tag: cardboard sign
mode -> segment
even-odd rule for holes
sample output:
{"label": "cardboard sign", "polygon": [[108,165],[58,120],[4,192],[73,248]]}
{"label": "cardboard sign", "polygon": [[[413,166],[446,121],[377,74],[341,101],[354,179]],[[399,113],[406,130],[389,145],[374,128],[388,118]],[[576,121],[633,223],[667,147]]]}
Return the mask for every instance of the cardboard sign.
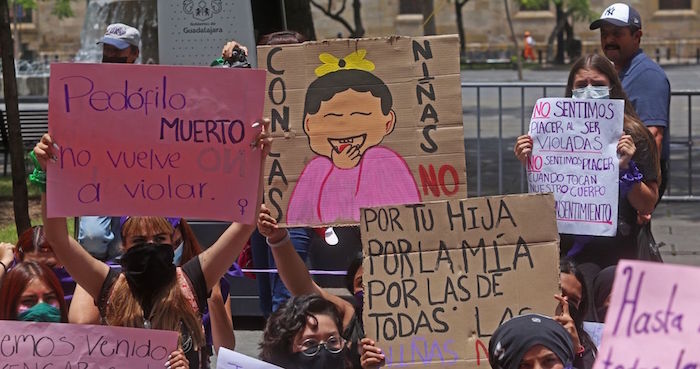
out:
{"label": "cardboard sign", "polygon": [[[49,132],[58,146],[57,161],[49,163],[47,176],[48,216],[105,215],[179,216],[190,218],[253,222],[255,218],[261,152],[252,150],[251,145],[261,128],[251,127],[262,115],[264,71],[199,67],[179,67],[115,64],[54,64],[51,69],[49,103]],[[231,88],[242,84],[246,88]]]}
{"label": "cardboard sign", "polygon": [[41,323],[10,321],[0,321],[0,368],[62,368],[81,369],[104,368],[122,369],[145,368],[162,368],[171,353],[177,349],[178,332],[170,331],[89,325],[79,325],[60,323]]}
{"label": "cardboard sign", "polygon": [[256,359],[222,347],[219,350],[217,357],[217,369],[283,369],[275,365]]}
{"label": "cardboard sign", "polygon": [[312,42],[302,44],[258,47],[258,65],[268,71],[265,113],[271,118],[273,135],[278,137],[266,169],[266,203],[278,221],[293,226],[358,224],[360,219],[360,208],[466,197],[466,184],[458,46],[458,38],[454,36],[412,38],[400,37]]}
{"label": "cardboard sign", "polygon": [[697,313],[700,305],[700,291],[697,286],[700,279],[700,268],[693,267],[624,260],[617,265],[610,305],[607,312],[602,342],[594,369],[624,368],[695,369],[700,365],[700,317]]}
{"label": "cardboard sign", "polygon": [[397,367],[416,365],[427,368],[488,368],[488,340],[498,326],[514,316],[530,313],[553,314],[557,305],[553,295],[559,292],[559,240],[554,213],[554,198],[550,193],[451,200],[422,204],[363,209],[361,227],[363,248],[364,313],[363,320],[367,337],[374,339],[385,354],[387,365]]}
{"label": "cardboard sign", "polygon": [[544,98],[538,100],[534,107],[528,132],[533,140],[533,150],[527,166],[529,192],[553,192],[555,197],[558,227],[560,233],[604,236],[615,236],[617,231],[618,198],[619,190],[617,145],[623,131],[624,100],[553,98]]}
{"label": "cardboard sign", "polygon": [[[181,1],[157,0],[158,21],[158,40],[159,64],[208,66],[215,59],[221,55],[221,51],[226,42],[234,40],[248,47],[248,61],[255,66],[256,58],[254,45],[256,44],[250,0],[213,0],[203,1],[187,0]],[[246,84],[235,84],[242,87]]]}

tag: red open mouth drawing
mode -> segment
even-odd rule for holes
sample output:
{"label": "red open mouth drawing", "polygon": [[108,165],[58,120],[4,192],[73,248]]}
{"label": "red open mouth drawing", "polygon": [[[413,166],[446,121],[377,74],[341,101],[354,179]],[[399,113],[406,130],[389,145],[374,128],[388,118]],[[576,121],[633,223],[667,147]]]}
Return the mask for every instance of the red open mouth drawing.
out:
{"label": "red open mouth drawing", "polygon": [[351,146],[359,148],[363,145],[366,139],[367,134],[361,134],[361,135],[349,137],[341,138],[328,138],[328,141],[336,152],[339,153],[343,152],[348,146]]}

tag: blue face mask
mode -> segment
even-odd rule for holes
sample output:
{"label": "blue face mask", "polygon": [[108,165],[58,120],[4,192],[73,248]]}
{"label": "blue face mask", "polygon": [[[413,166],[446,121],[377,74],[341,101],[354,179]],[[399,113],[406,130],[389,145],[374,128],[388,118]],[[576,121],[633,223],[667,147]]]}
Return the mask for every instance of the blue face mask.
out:
{"label": "blue face mask", "polygon": [[60,309],[52,305],[41,302],[22,312],[18,316],[18,320],[22,321],[33,322],[48,322],[57,323],[61,321],[61,314]]}
{"label": "blue face mask", "polygon": [[606,86],[593,86],[589,84],[589,85],[585,87],[572,90],[572,97],[576,99],[604,99],[609,98],[610,87]]}
{"label": "blue face mask", "polygon": [[181,262],[184,246],[184,241],[181,241],[179,245],[174,251],[173,263],[175,266],[179,266]]}

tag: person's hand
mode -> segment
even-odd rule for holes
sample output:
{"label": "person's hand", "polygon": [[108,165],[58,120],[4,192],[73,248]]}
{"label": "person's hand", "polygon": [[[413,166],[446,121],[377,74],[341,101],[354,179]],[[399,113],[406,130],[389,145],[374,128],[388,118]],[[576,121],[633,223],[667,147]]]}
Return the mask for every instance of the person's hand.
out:
{"label": "person's hand", "polygon": [[169,355],[168,360],[165,364],[165,368],[170,369],[181,368],[185,369],[189,369],[189,362],[181,348],[177,350],[174,351]]}
{"label": "person's hand", "polygon": [[652,214],[645,214],[638,212],[637,215],[637,224],[642,225],[644,225],[650,222],[652,217]]}
{"label": "person's hand", "polygon": [[382,351],[379,347],[375,346],[375,342],[369,338],[364,337],[360,342],[361,360],[361,367],[364,369],[375,369],[385,365],[385,357]]}
{"label": "person's hand", "polygon": [[338,153],[334,147],[331,151],[331,158],[333,162],[337,167],[346,169],[350,168],[354,168],[359,162],[361,160],[360,147],[359,145],[349,145],[345,147]]}
{"label": "person's hand", "polygon": [[553,319],[562,325],[567,331],[571,337],[574,344],[574,347],[577,352],[580,351],[581,344],[577,329],[574,321],[569,312],[569,308],[568,301],[567,297],[558,294],[553,297],[559,301],[559,306],[561,310],[560,314],[553,317]]}
{"label": "person's hand", "polygon": [[532,151],[533,146],[533,142],[532,138],[528,135],[522,135],[517,138],[516,143],[514,147],[514,154],[523,165],[527,165],[528,158]]}
{"label": "person's hand", "polygon": [[260,212],[258,217],[257,226],[259,233],[269,239],[271,243],[276,243],[282,240],[286,236],[287,230],[284,228],[280,228],[278,227],[276,219],[270,215],[271,213],[269,209],[263,204],[261,204]]}
{"label": "person's hand", "polygon": [[262,130],[255,138],[251,144],[254,150],[259,149],[261,150],[264,159],[269,153],[271,149],[272,142],[272,138],[270,132],[270,119],[265,118],[255,122],[252,127],[256,127],[262,124]]}
{"label": "person's hand", "polygon": [[15,246],[13,244],[4,242],[0,242],[0,262],[2,262],[5,266],[9,268],[11,263],[14,259],[14,250]]}
{"label": "person's hand", "polygon": [[631,136],[626,134],[622,135],[618,142],[617,149],[619,156],[619,166],[621,171],[627,170],[629,162],[632,158],[636,151],[636,147],[633,140]]}
{"label": "person's hand", "polygon": [[222,49],[222,58],[225,60],[231,59],[233,52],[234,48],[238,48],[242,50],[246,56],[247,58],[248,54],[248,48],[240,44],[234,40],[227,42]]}
{"label": "person's hand", "polygon": [[51,137],[47,132],[42,137],[38,143],[34,147],[33,151],[40,165],[42,170],[46,171],[47,162],[50,160],[56,163],[58,147]]}

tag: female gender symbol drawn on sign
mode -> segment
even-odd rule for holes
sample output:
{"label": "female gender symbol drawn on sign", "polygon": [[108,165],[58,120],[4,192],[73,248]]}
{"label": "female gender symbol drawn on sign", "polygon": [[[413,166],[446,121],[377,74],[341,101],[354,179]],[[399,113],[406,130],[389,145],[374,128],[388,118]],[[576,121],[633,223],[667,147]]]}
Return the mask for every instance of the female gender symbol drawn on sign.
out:
{"label": "female gender symbol drawn on sign", "polygon": [[238,200],[238,206],[240,207],[241,215],[243,215],[245,211],[245,209],[248,205],[248,203],[247,199],[242,198]]}
{"label": "female gender symbol drawn on sign", "polygon": [[382,80],[370,72],[375,69],[375,64],[364,58],[367,51],[361,48],[341,59],[327,53],[319,54],[319,60],[324,63],[315,70],[317,77],[307,88],[303,118],[303,128],[308,137],[310,149],[318,155],[306,165],[292,193],[287,210],[287,222],[296,224],[331,223],[337,220],[360,220],[360,208],[367,207],[421,202],[420,195],[414,178],[404,159],[391,149],[379,145],[385,137],[393,132],[396,121],[391,92]]}

